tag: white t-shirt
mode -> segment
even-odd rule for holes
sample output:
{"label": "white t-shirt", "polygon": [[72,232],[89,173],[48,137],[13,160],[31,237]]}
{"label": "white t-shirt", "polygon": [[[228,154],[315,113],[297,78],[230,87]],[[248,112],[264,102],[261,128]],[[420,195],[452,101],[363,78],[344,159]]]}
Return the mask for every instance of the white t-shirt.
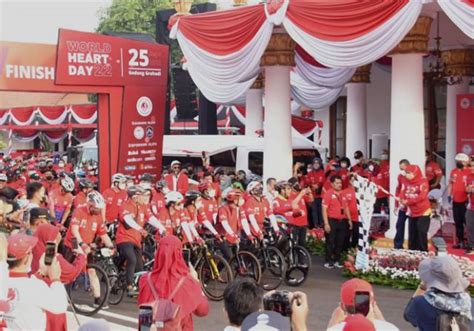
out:
{"label": "white t-shirt", "polygon": [[49,286],[44,281],[33,276],[29,278],[25,277],[9,277],[7,281],[9,292],[9,302],[12,309],[4,315],[8,330],[45,330],[46,326],[46,315],[44,311],[46,310],[54,314],[60,314],[66,312],[68,304],[66,291],[64,285],[57,280]]}
{"label": "white t-shirt", "polygon": [[[388,322],[379,320],[375,320],[374,323],[375,329],[378,331],[399,331],[399,328],[392,324]],[[327,331],[342,331],[344,326],[345,326],[345,322],[342,322],[332,327],[327,329]]]}

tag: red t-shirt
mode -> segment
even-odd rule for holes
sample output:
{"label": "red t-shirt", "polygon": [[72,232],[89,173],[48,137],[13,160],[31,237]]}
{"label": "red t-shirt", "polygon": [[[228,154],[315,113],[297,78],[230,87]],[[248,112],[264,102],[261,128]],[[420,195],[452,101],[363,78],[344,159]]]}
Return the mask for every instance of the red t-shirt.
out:
{"label": "red t-shirt", "polygon": [[[305,199],[305,195],[298,203],[298,208],[293,210],[292,219],[293,220],[289,223],[296,226],[307,226],[308,224],[308,219],[307,208]],[[290,198],[290,203],[292,203],[295,199],[298,194],[299,193],[293,192],[292,191],[292,195]]]}
{"label": "red t-shirt", "polygon": [[[378,185],[385,189],[387,191],[389,191],[389,184],[390,180],[389,169],[385,167],[384,168],[380,168],[379,172],[377,174],[373,179],[373,182]],[[380,189],[379,189],[376,194],[376,198],[385,198],[389,196],[390,195],[386,193]]]}
{"label": "red t-shirt", "polygon": [[61,189],[56,189],[50,193],[49,198],[50,208],[54,210],[56,222],[60,222],[66,210],[70,209],[72,207],[74,196],[70,193],[63,193]]}
{"label": "red t-shirt", "polygon": [[437,177],[439,177],[443,175],[442,169],[438,163],[434,161],[429,161],[426,165],[425,171],[427,180],[430,182]]}
{"label": "red t-shirt", "polygon": [[466,202],[468,198],[467,191],[466,193],[467,177],[471,174],[471,170],[468,168],[460,169],[456,168],[451,171],[450,178],[450,182],[452,185],[452,197],[454,202],[461,203]]}
{"label": "red t-shirt", "polygon": [[168,235],[173,235],[174,231],[174,229],[180,225],[180,213],[178,212],[173,213],[173,215],[170,214],[167,208],[161,208],[159,212],[158,218],[161,223],[165,227],[167,236]]}
{"label": "red t-shirt", "polygon": [[106,203],[106,219],[108,223],[112,223],[116,221],[119,217],[120,209],[122,205],[127,199],[127,192],[124,190],[116,190],[112,188],[108,188],[103,192],[103,196]]}
{"label": "red t-shirt", "polygon": [[[470,186],[474,189],[474,174],[472,171],[471,173],[467,178],[467,187]],[[470,210],[474,210],[474,192],[470,192],[472,193],[468,193],[469,197],[469,208]]]}
{"label": "red t-shirt", "polygon": [[344,209],[346,205],[346,202],[341,192],[337,192],[332,189],[330,189],[324,193],[322,204],[323,206],[327,207],[327,212],[328,218],[339,220],[345,219],[346,215]]}
{"label": "red t-shirt", "polygon": [[402,191],[401,198],[407,201],[407,206],[409,210],[409,215],[412,217],[426,216],[429,215],[430,204],[428,196],[429,190],[429,184],[425,177],[421,183],[414,183],[407,181],[406,188]]}
{"label": "red t-shirt", "polygon": [[342,168],[338,170],[338,175],[341,176],[342,182],[342,188],[344,189],[348,187],[349,185],[349,170],[346,168]]}
{"label": "red t-shirt", "polygon": [[229,225],[235,234],[239,234],[241,228],[240,219],[245,217],[245,214],[243,210],[233,206],[227,204],[220,207],[218,211],[218,215],[219,223],[218,221],[217,231],[222,234],[226,233],[221,223],[227,221]]}
{"label": "red t-shirt", "polygon": [[200,223],[204,222],[206,219],[212,223],[214,223],[214,214],[218,214],[218,206],[216,201],[213,197],[209,199],[203,199],[201,200],[203,205],[198,211],[198,218],[197,218]]}
{"label": "red t-shirt", "polygon": [[347,187],[349,188],[344,189],[341,193],[341,194],[343,198],[346,202],[350,212],[352,222],[358,222],[359,220],[359,215],[357,201],[354,187],[352,186]]}
{"label": "red t-shirt", "polygon": [[74,198],[73,203],[74,209],[85,207],[87,206],[87,197],[84,192],[80,191]]}
{"label": "red t-shirt", "polygon": [[131,215],[137,224],[143,228],[148,221],[152,215],[150,210],[147,205],[137,205],[134,201],[130,199],[125,201],[122,206],[119,215],[119,219],[120,221],[116,236],[116,244],[125,243],[133,243],[137,247],[141,247],[142,237],[139,231],[128,227],[125,222],[124,217],[128,215]]}
{"label": "red t-shirt", "polygon": [[[400,174],[399,174],[397,178],[397,185],[395,193],[395,197],[401,197],[408,183],[408,181],[404,175]],[[395,206],[398,207],[399,205],[399,203],[396,199],[395,201]]]}
{"label": "red t-shirt", "polygon": [[287,219],[288,223],[292,224],[293,222],[293,215],[292,200],[290,199],[286,199],[279,195],[273,200],[272,205],[274,214],[283,216]]}
{"label": "red t-shirt", "polygon": [[152,196],[151,203],[150,201],[152,211],[155,215],[159,215],[160,210],[166,207],[166,203],[164,194],[161,192],[154,191]]}
{"label": "red t-shirt", "polygon": [[[325,180],[325,174],[323,169],[318,169],[320,170],[314,170],[310,172],[305,176],[303,178],[303,183],[302,187],[308,186],[311,187],[314,199],[315,198],[321,198],[322,196],[322,188],[324,184]],[[321,190],[318,189],[321,188]]]}
{"label": "red t-shirt", "polygon": [[71,222],[64,241],[64,245],[67,247],[72,248],[71,239],[73,238],[72,229],[72,225],[79,225],[79,232],[84,243],[91,244],[94,240],[96,236],[101,236],[107,233],[104,222],[101,215],[91,215],[88,211],[87,207],[82,207],[84,208],[79,208],[74,211],[71,220]]}
{"label": "red t-shirt", "polygon": [[273,214],[268,201],[266,198],[262,198],[260,202],[255,198],[251,196],[246,202],[243,207],[244,210],[247,216],[254,215],[255,218],[260,228],[263,229],[264,225],[264,221],[266,217],[268,217]]}

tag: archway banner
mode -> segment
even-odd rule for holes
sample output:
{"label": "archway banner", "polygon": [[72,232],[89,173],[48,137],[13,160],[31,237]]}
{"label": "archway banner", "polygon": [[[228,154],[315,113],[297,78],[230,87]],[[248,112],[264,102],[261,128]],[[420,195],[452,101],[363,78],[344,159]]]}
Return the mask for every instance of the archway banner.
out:
{"label": "archway banner", "polygon": [[136,176],[145,173],[160,174],[161,166],[164,115],[168,69],[168,46],[108,36],[60,29],[59,36],[55,82],[61,85],[79,85],[83,84],[103,86],[124,86],[123,106],[120,125],[118,171]]}

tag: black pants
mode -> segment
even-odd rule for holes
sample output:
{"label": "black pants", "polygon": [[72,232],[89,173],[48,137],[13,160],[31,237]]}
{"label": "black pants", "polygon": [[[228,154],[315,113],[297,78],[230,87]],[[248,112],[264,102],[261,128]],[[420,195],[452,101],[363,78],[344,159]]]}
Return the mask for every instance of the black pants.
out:
{"label": "black pants", "polygon": [[311,211],[313,223],[314,227],[321,227],[323,226],[322,209],[322,198],[318,198],[314,199],[311,205]]}
{"label": "black pants", "polygon": [[382,207],[387,211],[388,210],[389,202],[388,197],[383,197],[385,198],[377,198],[374,204],[374,213],[379,214],[381,213]]}
{"label": "black pants", "polygon": [[428,251],[428,240],[427,236],[430,223],[430,216],[421,216],[419,217],[409,217],[409,236],[408,240],[409,244],[409,250],[415,250]]}
{"label": "black pants", "polygon": [[349,231],[350,244],[349,247],[353,248],[358,247],[359,237],[359,233],[360,223],[358,222],[352,222],[352,230]]}
{"label": "black pants", "polygon": [[464,227],[466,223],[466,217],[465,219],[466,211],[466,204],[464,201],[463,203],[453,202],[452,204],[453,214],[453,218],[455,223],[456,231],[456,236],[459,244],[463,244],[464,240]]}
{"label": "black pants", "polygon": [[141,249],[132,243],[126,242],[128,243],[123,243],[116,245],[120,255],[119,267],[126,261],[127,262],[126,269],[126,273],[127,285],[131,285],[133,282],[134,274],[143,270],[143,262],[141,254]]}
{"label": "black pants", "polygon": [[399,210],[398,215],[396,226],[396,234],[394,240],[394,248],[397,249],[403,249],[404,240],[405,228],[406,219],[407,219],[406,211],[402,210]]}
{"label": "black pants", "polygon": [[338,220],[329,218],[328,222],[331,229],[330,233],[326,235],[326,262],[332,263],[339,262],[341,257],[341,253],[344,247],[348,230],[348,220]]}
{"label": "black pants", "polygon": [[305,247],[306,243],[306,237],[307,231],[306,227],[294,226],[292,226],[292,234],[295,242],[299,245]]}

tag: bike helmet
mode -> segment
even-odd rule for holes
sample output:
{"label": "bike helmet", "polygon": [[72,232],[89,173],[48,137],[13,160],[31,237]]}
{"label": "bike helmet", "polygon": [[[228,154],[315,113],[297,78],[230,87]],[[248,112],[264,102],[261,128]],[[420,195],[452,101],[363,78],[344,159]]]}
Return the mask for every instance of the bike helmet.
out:
{"label": "bike helmet", "polygon": [[260,186],[261,186],[263,185],[259,182],[257,181],[253,181],[249,183],[247,187],[247,192],[251,192],[255,189]]}
{"label": "bike helmet", "polygon": [[186,193],[185,197],[187,201],[193,201],[202,196],[200,192],[195,190],[191,190]]}
{"label": "bike helmet", "polygon": [[167,186],[167,184],[165,180],[161,180],[157,181],[155,185],[157,187],[155,188],[159,190]]}
{"label": "bike helmet", "polygon": [[138,194],[144,194],[146,191],[147,190],[143,187],[139,185],[132,185],[127,189],[127,193],[130,198]]}
{"label": "bike helmet", "polygon": [[238,201],[241,197],[243,192],[237,189],[230,189],[224,194],[223,194],[225,199],[228,201]]}
{"label": "bike helmet", "polygon": [[61,187],[63,188],[65,192],[73,192],[75,187],[74,181],[69,177],[67,176],[63,176],[65,177],[61,179],[60,184],[61,182]]}
{"label": "bike helmet", "polygon": [[96,208],[101,209],[105,208],[105,201],[103,197],[100,193],[96,191],[91,191],[87,196],[87,201],[93,203]]}
{"label": "bike helmet", "polygon": [[275,190],[280,193],[282,191],[287,187],[290,187],[290,184],[286,181],[280,181],[275,184]]}
{"label": "bike helmet", "polygon": [[145,173],[140,177],[140,181],[151,182],[153,181],[153,177],[155,177],[151,174],[149,173]]}
{"label": "bike helmet", "polygon": [[173,202],[176,203],[182,202],[184,199],[181,193],[180,193],[176,191],[171,191],[165,195],[165,200],[166,204],[173,203]]}
{"label": "bike helmet", "polygon": [[112,183],[117,183],[115,182],[122,183],[123,183],[127,181],[127,179],[125,175],[121,173],[117,173],[113,175],[111,179]]}
{"label": "bike helmet", "polygon": [[94,183],[88,179],[84,178],[83,178],[79,180],[79,187],[81,190],[87,188],[94,188]]}

